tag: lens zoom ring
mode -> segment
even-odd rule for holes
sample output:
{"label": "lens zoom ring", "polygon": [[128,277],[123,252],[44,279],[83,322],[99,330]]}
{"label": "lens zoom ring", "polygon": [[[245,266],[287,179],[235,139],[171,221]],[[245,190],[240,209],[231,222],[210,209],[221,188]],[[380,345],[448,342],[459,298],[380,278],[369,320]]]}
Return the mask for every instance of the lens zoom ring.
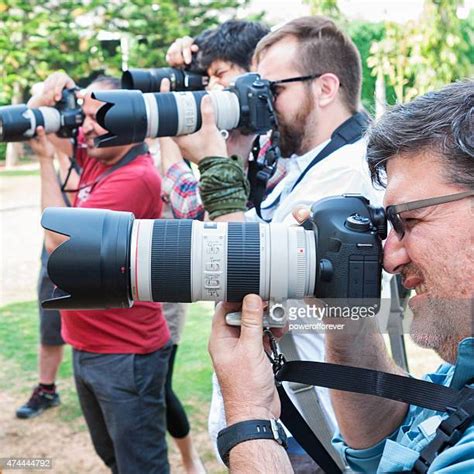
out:
{"label": "lens zoom ring", "polygon": [[153,229],[151,261],[151,280],[153,301],[161,302],[191,302],[191,248],[192,220],[155,220]]}
{"label": "lens zoom ring", "polygon": [[306,276],[307,264],[306,266],[308,248],[306,248],[305,235],[304,231],[302,232],[297,232],[296,237],[296,242],[297,246],[296,251],[296,267],[297,265],[296,275],[295,299],[303,299],[305,295],[306,281]]}
{"label": "lens zoom ring", "polygon": [[227,300],[231,302],[236,302],[241,301],[246,294],[252,293],[259,294],[260,290],[260,235],[258,223],[228,223],[228,237]]}

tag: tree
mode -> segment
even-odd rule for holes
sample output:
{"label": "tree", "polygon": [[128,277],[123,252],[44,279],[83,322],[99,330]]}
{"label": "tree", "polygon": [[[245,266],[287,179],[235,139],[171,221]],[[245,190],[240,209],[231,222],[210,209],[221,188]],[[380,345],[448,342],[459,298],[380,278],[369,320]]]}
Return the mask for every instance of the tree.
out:
{"label": "tree", "polygon": [[323,15],[333,18],[331,19],[342,20],[343,16],[339,8],[336,0],[304,0],[304,3],[310,5],[310,10],[312,15]]}
{"label": "tree", "polygon": [[[42,81],[53,71],[64,70],[76,81],[100,70],[108,73],[119,74],[122,64],[121,38],[128,39],[130,44],[129,63],[135,67],[155,67],[164,65],[165,52],[173,40],[186,34],[194,35],[204,29],[217,24],[222,20],[235,15],[237,7],[247,4],[249,0],[191,0],[46,0],[37,3],[27,0],[0,0],[0,105],[23,102],[28,99],[32,85]],[[10,143],[7,155],[14,161],[19,147]],[[114,42],[102,40],[110,33],[116,33],[118,40]]]}
{"label": "tree", "polygon": [[103,60],[95,30],[85,20],[96,16],[97,11],[107,0],[92,0],[88,2],[77,0],[48,0],[40,2],[31,2],[27,0],[11,0],[0,3],[0,26],[2,33],[0,37],[0,78],[1,76],[0,103],[6,103],[10,99],[23,101],[29,86],[46,78],[54,70],[63,69],[73,77],[79,77],[102,65]]}
{"label": "tree", "polygon": [[379,78],[384,76],[394,88],[398,102],[406,102],[416,96],[461,78],[471,76],[473,71],[472,61],[472,45],[473,27],[468,22],[464,22],[457,16],[457,10],[464,3],[460,0],[425,0],[424,10],[419,20],[402,25],[391,23],[386,24],[384,39],[372,45],[369,64],[373,69],[373,74]]}
{"label": "tree", "polygon": [[129,39],[130,48],[128,62],[131,67],[157,67],[165,65],[165,55],[168,48],[175,39],[187,35],[194,36],[206,29],[217,25],[221,22],[235,16],[237,8],[247,5],[250,0],[211,0],[198,2],[191,0],[162,0],[158,1],[140,0],[110,2],[107,9],[106,18],[109,31],[117,32]]}
{"label": "tree", "polygon": [[373,23],[358,21],[352,21],[347,23],[346,30],[355,44],[360,53],[361,57],[363,78],[362,83],[362,89],[361,93],[363,106],[370,112],[373,112],[375,108],[374,99],[374,91],[376,87],[376,78],[372,76],[372,71],[367,62],[370,55],[370,48],[373,43],[381,40],[385,33],[385,28],[383,22]]}
{"label": "tree", "polygon": [[[21,103],[27,99],[32,85],[43,80],[54,70],[65,69],[73,78],[82,75],[103,63],[99,50],[94,50],[97,44],[94,32],[88,25],[81,26],[78,20],[86,14],[90,14],[106,1],[94,0],[87,2],[76,0],[49,0],[41,2],[31,2],[27,0],[9,0],[0,4],[0,78],[0,104]],[[21,145],[8,144],[6,154],[9,165],[15,164],[22,150]]]}

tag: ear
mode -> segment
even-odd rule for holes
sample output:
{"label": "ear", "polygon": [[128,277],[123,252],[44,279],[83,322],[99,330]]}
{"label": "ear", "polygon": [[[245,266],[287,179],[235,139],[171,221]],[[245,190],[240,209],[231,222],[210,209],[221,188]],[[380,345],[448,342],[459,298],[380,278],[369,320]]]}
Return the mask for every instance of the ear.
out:
{"label": "ear", "polygon": [[253,55],[250,67],[250,72],[256,72],[257,70],[257,61],[255,55]]}
{"label": "ear", "polygon": [[319,106],[322,108],[326,107],[333,103],[336,99],[338,95],[340,87],[340,83],[339,79],[335,74],[331,73],[325,73],[315,82],[318,86],[319,94]]}

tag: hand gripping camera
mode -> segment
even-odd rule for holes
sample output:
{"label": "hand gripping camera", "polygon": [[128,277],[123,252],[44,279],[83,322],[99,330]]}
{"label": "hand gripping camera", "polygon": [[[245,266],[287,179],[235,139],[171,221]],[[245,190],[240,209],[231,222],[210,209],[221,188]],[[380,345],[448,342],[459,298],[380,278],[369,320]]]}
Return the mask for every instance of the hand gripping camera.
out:
{"label": "hand gripping camera", "polygon": [[233,85],[223,91],[199,91],[160,93],[144,93],[134,90],[99,91],[93,92],[92,97],[104,103],[97,113],[97,122],[109,132],[95,139],[95,146],[101,147],[122,145],[141,142],[146,138],[184,135],[193,133],[201,128],[202,121],[200,108],[203,96],[209,94],[213,103],[217,127],[224,130],[239,129],[246,134],[262,134],[272,129],[277,121],[273,107],[273,97],[269,81],[261,79],[259,75],[254,73],[248,73],[238,77]]}
{"label": "hand gripping camera", "polygon": [[64,89],[61,100],[53,107],[48,107],[30,108],[24,104],[0,107],[0,142],[16,142],[29,140],[36,135],[36,127],[43,126],[46,133],[55,133],[62,138],[69,138],[74,136],[84,119],[84,115],[75,95],[76,89]]}
{"label": "hand gripping camera", "polygon": [[[383,209],[370,206],[368,200],[357,194],[323,199],[312,206],[312,218],[303,226],[290,226],[279,224],[201,222],[190,220],[138,220],[131,213],[104,210],[49,208],[43,213],[42,224],[43,228],[71,237],[49,256],[48,275],[58,287],[50,299],[42,302],[43,308],[78,309],[128,308],[136,301],[187,302],[202,300],[239,302],[249,293],[259,294],[264,300],[281,301],[288,299],[302,299],[306,296],[367,300],[371,305],[380,298],[382,254],[382,241],[386,236],[386,222]],[[283,322],[276,317],[269,326],[281,326]]]}

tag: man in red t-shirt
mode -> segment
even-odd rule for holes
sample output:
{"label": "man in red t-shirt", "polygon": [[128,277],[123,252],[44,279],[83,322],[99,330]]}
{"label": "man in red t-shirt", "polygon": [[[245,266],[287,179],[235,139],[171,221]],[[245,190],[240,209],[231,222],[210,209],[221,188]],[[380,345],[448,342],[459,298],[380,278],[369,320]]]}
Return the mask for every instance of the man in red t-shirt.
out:
{"label": "man in red t-shirt", "polygon": [[[165,436],[165,410],[163,390],[170,350],[169,332],[159,303],[137,302],[131,309],[75,311],[61,311],[63,339],[73,347],[74,376],[81,406],[97,453],[113,472],[128,473],[169,473]],[[91,98],[91,90],[118,88],[120,83],[112,78],[103,78],[95,81],[84,91],[78,93],[83,99],[84,120],[78,142],[76,157],[82,171],[77,187],[73,192],[73,207],[98,208],[133,212],[138,219],[160,218],[161,213],[161,181],[145,144],[100,148],[94,147],[94,138],[107,132],[94,120],[101,103]],[[69,141],[52,136],[47,137],[40,126],[31,145],[39,160],[41,173],[41,208],[65,206],[53,164],[54,153],[60,150],[71,156],[72,146]],[[74,83],[65,73],[54,73],[45,83],[42,94],[31,99],[29,105],[33,107],[54,105],[64,88],[75,87]],[[52,232],[46,232],[44,244],[50,253],[67,238]]]}

